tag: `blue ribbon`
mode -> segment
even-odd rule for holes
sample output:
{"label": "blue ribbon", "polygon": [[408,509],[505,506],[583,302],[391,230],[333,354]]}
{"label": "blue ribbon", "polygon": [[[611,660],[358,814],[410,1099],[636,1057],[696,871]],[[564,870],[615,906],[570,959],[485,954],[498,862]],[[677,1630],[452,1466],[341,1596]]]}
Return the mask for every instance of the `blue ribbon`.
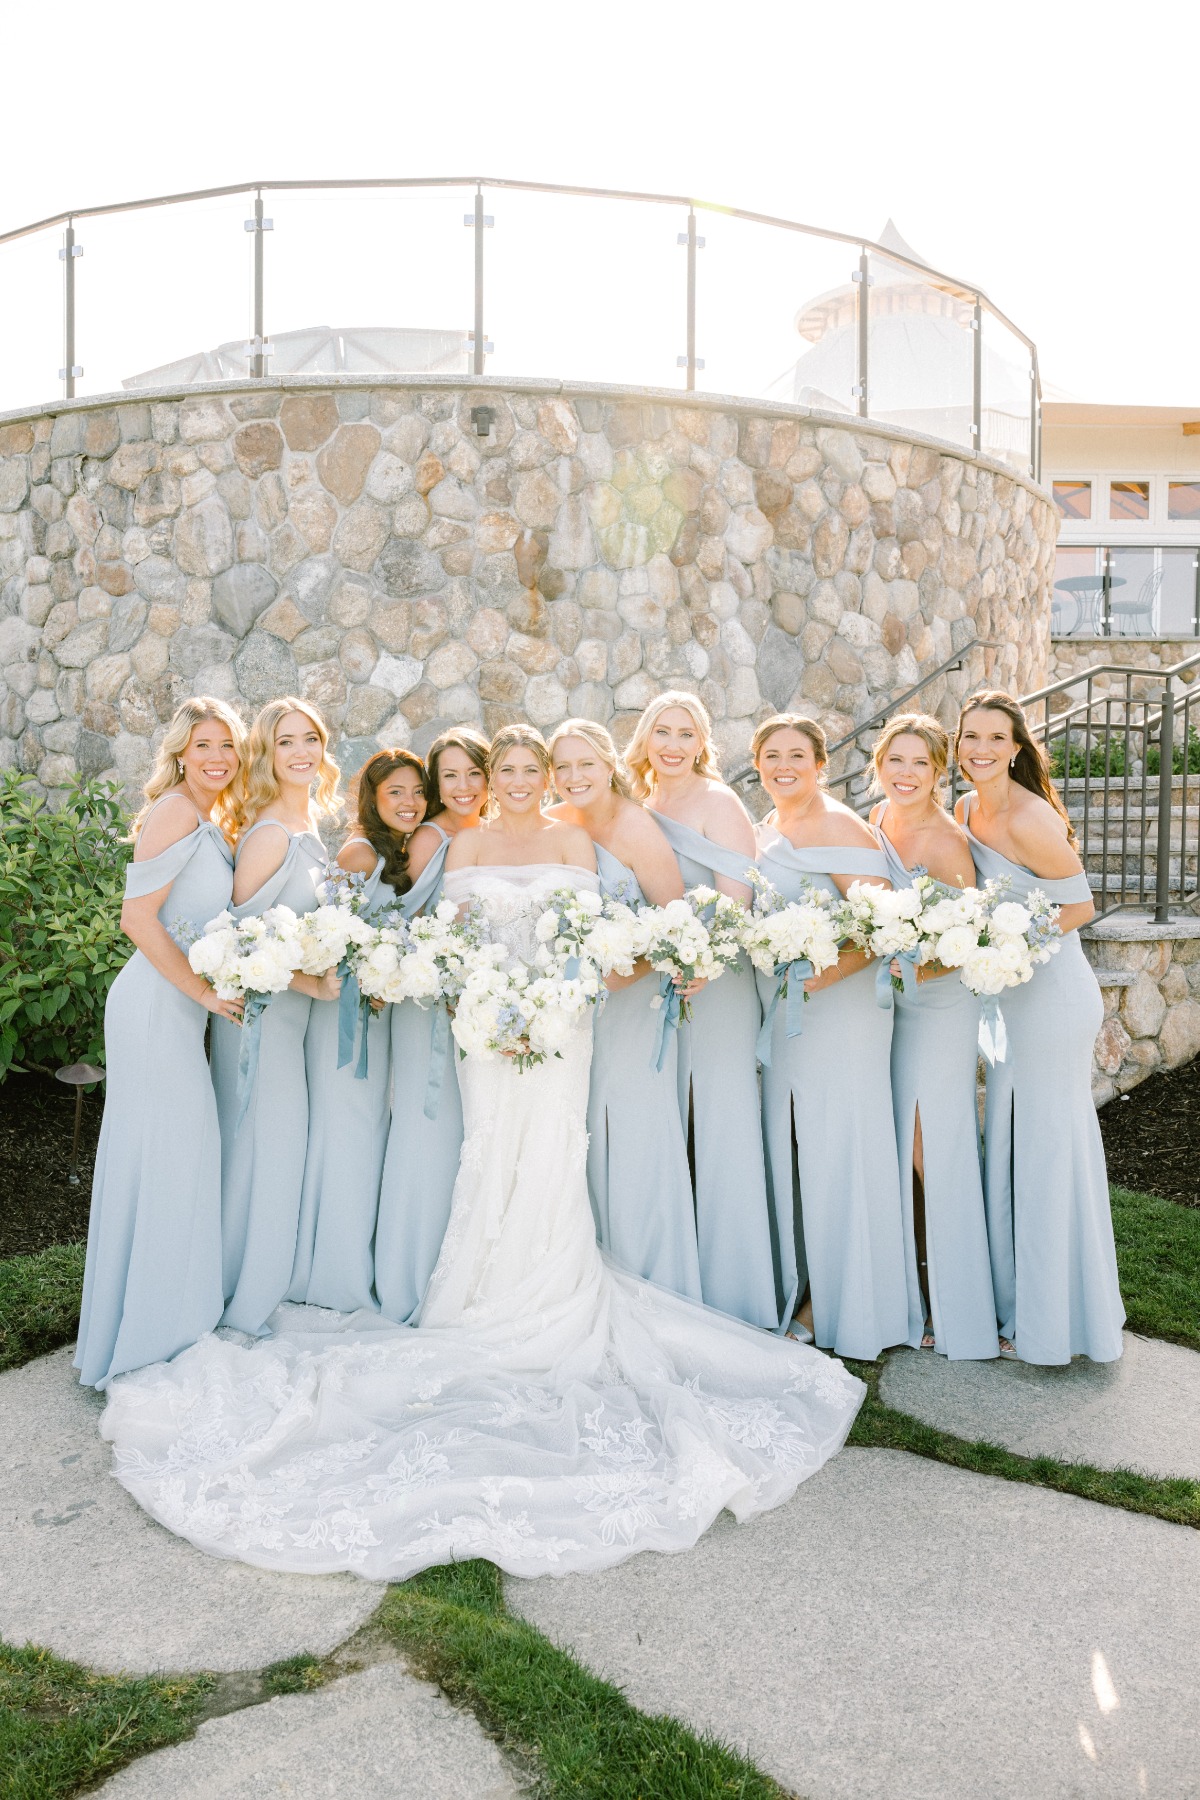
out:
{"label": "blue ribbon", "polygon": [[450,1039],[450,1023],[449,1012],[444,1000],[438,1000],[432,1027],[430,1060],[423,1111],[426,1118],[432,1121],[438,1117],[441,1091],[444,1079]]}
{"label": "blue ribbon", "polygon": [[659,1032],[657,1046],[652,1058],[652,1065],[661,1072],[666,1056],[670,1031],[678,1029],[681,1017],[681,998],[670,973],[662,973],[659,978],[659,993],[662,1000],[660,1011]]}
{"label": "blue ribbon", "polygon": [[773,1023],[780,1000],[786,987],[785,1034],[788,1038],[796,1038],[803,1033],[803,1009],[807,996],[802,983],[814,975],[814,967],[809,959],[797,959],[776,974],[775,988],[760,1029],[756,1045],[756,1058],[765,1067],[771,1066]]}
{"label": "blue ribbon", "polygon": [[239,1048],[236,1093],[238,1108],[235,1132],[240,1128],[245,1116],[255,1081],[259,1057],[261,1019],[271,996],[250,993],[245,996]]}
{"label": "blue ribbon", "polygon": [[890,964],[894,960],[900,963],[902,990],[906,997],[911,998],[917,993],[918,986],[916,976],[918,951],[915,949],[897,952],[894,956],[880,958],[875,979],[875,992],[877,1005],[884,1010],[892,1010],[894,1003],[894,990]]}
{"label": "blue ribbon", "polygon": [[1006,1026],[999,1003],[999,997],[995,995],[984,995],[981,1000],[981,1010],[978,1039],[980,1050],[991,1066],[1006,1060],[1008,1044]]}
{"label": "blue ribbon", "polygon": [[348,964],[343,962],[338,971],[342,982],[338,1002],[338,1049],[337,1066],[340,1070],[353,1060],[356,1029],[361,1025],[361,1038],[359,1058],[354,1078],[366,1080],[368,1072],[368,1026],[372,1011],[370,1000],[362,995],[355,977]]}
{"label": "blue ribbon", "polygon": [[573,980],[579,977],[581,964],[578,955],[572,955],[567,958],[564,968],[564,977],[569,980]]}

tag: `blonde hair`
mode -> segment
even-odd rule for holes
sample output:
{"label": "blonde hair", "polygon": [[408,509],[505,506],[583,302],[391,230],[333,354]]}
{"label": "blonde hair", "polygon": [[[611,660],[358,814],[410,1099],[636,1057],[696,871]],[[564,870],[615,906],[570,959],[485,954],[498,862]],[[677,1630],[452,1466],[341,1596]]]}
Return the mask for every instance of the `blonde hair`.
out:
{"label": "blonde hair", "polygon": [[242,813],[246,823],[252,823],[279,797],[280,789],[274,768],[276,735],[280,722],[290,713],[299,713],[310,721],[321,740],[321,759],[316,778],[317,787],[310,803],[319,817],[335,813],[340,771],[328,754],[329,733],[321,714],[308,702],[294,696],[286,696],[264,705],[253,722],[248,738],[242,785]]}
{"label": "blonde hair", "polygon": [[647,705],[640,716],[625,753],[625,762],[631,776],[633,798],[644,799],[653,794],[657,781],[648,755],[651,733],[660,716],[667,710],[678,707],[689,712],[701,736],[701,746],[693,765],[694,771],[706,778],[721,781],[722,775],[712,746],[712,722],[707,710],[697,696],[681,690],[668,690]]}
{"label": "blonde hair", "polygon": [[773,714],[759,725],[752,736],[751,749],[752,760],[757,764],[759,755],[766,741],[776,732],[783,729],[792,729],[806,737],[812,745],[815,759],[820,766],[826,765],[828,758],[826,732],[818,722],[805,715],[789,712]]}
{"label": "blonde hair", "polygon": [[532,751],[548,784],[552,783],[552,766],[546,742],[535,726],[522,722],[501,727],[493,736],[488,750],[489,770],[494,770],[506,750],[517,746],[526,747]]}
{"label": "blonde hair", "polygon": [[246,732],[242,721],[227,703],[214,697],[201,695],[190,698],[180,703],[168,724],[151,772],[143,788],[144,803],[132,821],[128,841],[136,841],[154,802],[183,784],[182,754],[187,748],[195,728],[209,719],[226,727],[233,740],[239,766],[214,803],[211,816],[231,844],[235,841],[242,823],[240,790],[246,755]]}
{"label": "blonde hair", "polygon": [[948,732],[935,717],[921,713],[904,713],[893,717],[885,723],[873,747],[872,760],[874,774],[870,791],[875,794],[883,793],[881,775],[884,758],[897,737],[914,734],[926,744],[935,773],[933,800],[940,806],[945,806],[946,798],[944,790],[948,775],[950,742]]}
{"label": "blonde hair", "polygon": [[561,740],[569,736],[579,737],[589,744],[609,770],[611,788],[624,798],[632,798],[632,788],[628,774],[621,761],[613,739],[605,727],[593,721],[580,718],[569,718],[557,727],[548,741],[547,747],[552,766],[556,747]]}

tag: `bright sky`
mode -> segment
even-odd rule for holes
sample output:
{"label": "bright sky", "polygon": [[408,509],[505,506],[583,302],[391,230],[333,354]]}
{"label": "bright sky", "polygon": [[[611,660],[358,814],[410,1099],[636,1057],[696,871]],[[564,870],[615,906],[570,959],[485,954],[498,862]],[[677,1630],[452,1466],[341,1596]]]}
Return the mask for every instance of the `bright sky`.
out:
{"label": "bright sky", "polygon": [[[609,0],[603,8],[533,0],[432,7],[351,0],[332,6],[217,0],[200,9],[126,0],[118,10],[62,0],[51,29],[45,9],[8,7],[3,27],[7,69],[0,231],[67,208],[252,179],[471,173],[683,193],[874,237],[887,217],[929,263],[980,285],[1039,345],[1043,382],[1085,400],[1200,405],[1200,239],[1192,203],[1200,10],[1188,1],[1022,1],[977,8],[956,0],[763,1],[719,8],[710,0]],[[676,211],[584,206],[489,194],[487,334],[497,347],[488,372],[672,382],[683,339],[683,264]],[[470,326],[471,235],[460,222],[469,194],[341,201],[268,197],[276,231],[267,240],[267,332],[313,324]],[[87,371],[80,392],[108,391],[123,376],[248,333],[248,202],[238,197],[196,209],[80,223],[78,356]],[[847,278],[852,251],[703,219],[698,337],[708,387],[766,385],[801,349],[791,324],[798,302]],[[61,353],[59,235],[0,247],[0,408],[56,397]]]}

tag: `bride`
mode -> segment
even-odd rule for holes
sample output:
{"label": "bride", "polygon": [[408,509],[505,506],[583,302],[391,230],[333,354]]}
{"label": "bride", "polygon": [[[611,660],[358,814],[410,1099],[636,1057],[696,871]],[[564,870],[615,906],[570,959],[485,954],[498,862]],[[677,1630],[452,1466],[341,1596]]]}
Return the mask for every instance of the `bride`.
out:
{"label": "bride", "polygon": [[[741,1521],[780,1503],[842,1445],[865,1390],[837,1361],[625,1275],[603,1259],[596,1242],[584,1171],[591,1025],[582,1024],[564,1053],[522,1073],[501,1058],[467,1058],[459,1068],[466,1131],[445,1242],[414,1326],[284,1304],[273,1317],[271,1337],[252,1341],[232,1332],[211,1333],[178,1357],[115,1381],[101,1431],[114,1442],[117,1476],[154,1518],[207,1551],[267,1567],[311,1573],[347,1569],[372,1579],[402,1579],[429,1565],[482,1556],[521,1577],[602,1569],[643,1550],[675,1551],[691,1546],[725,1507]],[[448,854],[445,897],[482,905],[493,937],[516,958],[532,958],[535,920],[556,887],[599,890],[590,836],[541,812],[551,769],[544,741],[530,726],[511,726],[498,733],[491,750],[493,819],[456,837]]]}

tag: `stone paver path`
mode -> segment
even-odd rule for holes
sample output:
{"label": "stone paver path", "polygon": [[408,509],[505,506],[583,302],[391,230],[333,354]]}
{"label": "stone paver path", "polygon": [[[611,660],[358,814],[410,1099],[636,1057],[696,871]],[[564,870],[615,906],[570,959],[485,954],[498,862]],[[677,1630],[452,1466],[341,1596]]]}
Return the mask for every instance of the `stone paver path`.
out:
{"label": "stone paver path", "polygon": [[31,1641],[62,1656],[105,1671],[253,1670],[304,1650],[323,1656],[349,1637],[375,1611],[385,1589],[350,1575],[316,1576],[283,1575],[207,1556],[150,1519],[111,1475],[111,1446],[97,1435],[103,1397],[80,1387],[70,1367],[72,1350],[64,1349],[0,1376],[0,1539],[4,1550],[0,1589],[0,1636],[17,1646]]}
{"label": "stone paver path", "polygon": [[1125,1333],[1123,1356],[1115,1363],[1097,1365],[1080,1358],[1067,1367],[1043,1368],[1012,1361],[953,1362],[929,1352],[897,1351],[889,1357],[880,1383],[881,1398],[889,1405],[958,1436],[997,1443],[1017,1453],[1090,1463],[1109,1470],[1124,1466],[1154,1476],[1200,1478],[1200,1355],[1186,1348]]}
{"label": "stone paver path", "polygon": [[966,1473],[898,1452],[847,1449],[801,1488],[791,1503],[741,1528],[725,1517],[687,1556],[642,1555],[602,1576],[508,1583],[509,1604],[648,1711],[665,1711],[739,1745],[787,1787],[811,1800],[990,1800],[1019,1794],[1033,1800],[1125,1800],[1197,1794],[1195,1696],[1200,1690],[1200,1532],[1031,1487]]}
{"label": "stone paver path", "polygon": [[120,1772],[99,1790],[109,1800],[271,1800],[275,1795],[301,1800],[462,1800],[515,1800],[522,1793],[497,1749],[471,1717],[456,1710],[434,1687],[413,1678],[395,1664],[387,1664],[347,1677],[314,1694],[285,1697],[205,1723],[191,1741],[149,1755]]}

